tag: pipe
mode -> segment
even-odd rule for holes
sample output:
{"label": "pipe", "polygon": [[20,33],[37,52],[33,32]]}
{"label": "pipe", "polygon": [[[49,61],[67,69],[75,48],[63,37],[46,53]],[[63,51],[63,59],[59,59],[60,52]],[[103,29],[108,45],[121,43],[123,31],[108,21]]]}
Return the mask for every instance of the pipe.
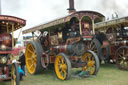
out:
{"label": "pipe", "polygon": [[69,8],[66,10],[70,10],[67,12],[71,13],[74,13],[75,11],[74,4],[74,0],[69,0]]}
{"label": "pipe", "polygon": [[120,40],[113,42],[114,45],[117,46],[128,46],[128,40]]}

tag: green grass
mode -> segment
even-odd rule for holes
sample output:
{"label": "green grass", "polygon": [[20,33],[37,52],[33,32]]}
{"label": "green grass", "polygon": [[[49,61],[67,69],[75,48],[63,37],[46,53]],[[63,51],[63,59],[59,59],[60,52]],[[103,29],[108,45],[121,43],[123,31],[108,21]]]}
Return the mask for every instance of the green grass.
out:
{"label": "green grass", "polygon": [[6,84],[5,82],[0,82],[0,85],[8,85],[10,84]]}
{"label": "green grass", "polygon": [[[62,81],[56,78],[56,76],[53,70],[44,71],[42,74],[36,75],[31,75],[27,73],[27,75],[25,76],[23,81],[21,81],[21,85],[128,85],[128,71],[124,71],[120,70],[115,66],[117,65],[107,64],[105,65],[101,65],[100,69],[97,75],[96,76],[96,77],[79,78],[71,78],[70,80]],[[8,82],[4,82],[0,83],[0,85],[11,85],[10,81],[6,81]]]}

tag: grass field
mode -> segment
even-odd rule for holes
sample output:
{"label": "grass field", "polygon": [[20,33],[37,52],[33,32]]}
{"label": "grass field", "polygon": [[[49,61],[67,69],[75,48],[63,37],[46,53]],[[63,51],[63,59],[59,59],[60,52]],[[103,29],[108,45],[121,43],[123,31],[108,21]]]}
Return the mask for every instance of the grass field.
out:
{"label": "grass field", "polygon": [[[101,65],[100,69],[97,75],[96,76],[96,77],[79,78],[71,78],[70,80],[62,81],[57,79],[55,74],[53,70],[44,71],[42,74],[38,75],[33,75],[35,76],[28,74],[25,76],[23,82],[22,80],[20,85],[128,85],[128,71],[124,71],[120,70],[114,65],[110,64],[105,64],[107,65]],[[7,82],[0,82],[0,85],[11,85],[10,81],[5,81]]]}

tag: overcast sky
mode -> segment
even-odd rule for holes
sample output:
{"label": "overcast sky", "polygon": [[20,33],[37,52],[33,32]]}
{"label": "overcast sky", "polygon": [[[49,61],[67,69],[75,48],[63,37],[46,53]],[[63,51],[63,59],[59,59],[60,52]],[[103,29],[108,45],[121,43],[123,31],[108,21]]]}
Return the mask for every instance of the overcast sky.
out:
{"label": "overcast sky", "polygon": [[[25,27],[22,29],[27,29],[34,26],[38,25],[42,23],[44,23],[62,16],[68,15],[68,11],[66,10],[69,6],[69,0],[1,0],[2,4],[2,14],[5,15],[10,15],[19,17],[25,19],[27,23]],[[90,10],[99,12],[103,14],[107,17],[111,18],[111,16],[115,11],[119,16],[120,17],[127,16],[128,14],[128,1],[126,0],[74,0],[75,2],[75,7],[77,11],[84,10]]]}

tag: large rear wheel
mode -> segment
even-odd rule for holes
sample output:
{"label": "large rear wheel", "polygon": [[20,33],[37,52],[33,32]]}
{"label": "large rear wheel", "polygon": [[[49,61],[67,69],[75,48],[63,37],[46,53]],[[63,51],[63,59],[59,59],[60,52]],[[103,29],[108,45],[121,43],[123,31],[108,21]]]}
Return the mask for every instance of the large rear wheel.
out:
{"label": "large rear wheel", "polygon": [[20,74],[18,69],[18,65],[15,63],[12,64],[11,72],[11,76],[12,78],[11,79],[12,85],[20,85]]}
{"label": "large rear wheel", "polygon": [[118,47],[116,54],[116,63],[119,68],[120,69],[124,70],[128,70],[128,47],[124,46],[123,46],[119,48]]}
{"label": "large rear wheel", "polygon": [[26,65],[27,69],[30,74],[36,74],[42,71],[43,69],[42,65],[41,64],[41,58],[43,50],[43,49],[40,43],[36,41],[34,41],[29,43],[28,43],[26,48],[25,57]]}
{"label": "large rear wheel", "polygon": [[100,66],[98,57],[94,52],[89,50],[90,51],[85,52],[83,56],[82,57],[82,61],[85,62],[86,62],[86,66],[82,67],[83,71],[88,71],[90,75],[96,75],[98,71]]}
{"label": "large rear wheel", "polygon": [[102,59],[103,61],[103,55],[102,51],[101,44],[98,39],[93,39],[89,45],[88,46],[88,50],[91,50],[95,52],[101,61]]}
{"label": "large rear wheel", "polygon": [[55,61],[55,68],[56,76],[61,80],[66,80],[70,78],[71,76],[71,64],[69,58],[68,60],[68,56],[63,53],[61,53],[57,55]]}

